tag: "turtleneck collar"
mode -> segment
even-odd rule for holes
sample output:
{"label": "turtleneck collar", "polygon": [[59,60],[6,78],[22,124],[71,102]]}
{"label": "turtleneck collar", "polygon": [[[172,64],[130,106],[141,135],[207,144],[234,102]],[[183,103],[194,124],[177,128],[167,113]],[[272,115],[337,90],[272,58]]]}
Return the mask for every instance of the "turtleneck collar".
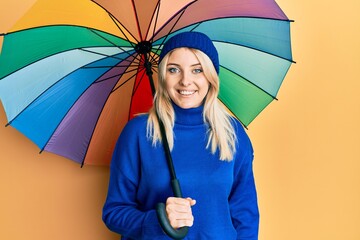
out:
{"label": "turtleneck collar", "polygon": [[174,103],[172,103],[174,109],[175,115],[175,123],[183,125],[200,125],[204,123],[203,116],[203,112],[204,106],[202,105],[196,108],[184,109],[178,106]]}

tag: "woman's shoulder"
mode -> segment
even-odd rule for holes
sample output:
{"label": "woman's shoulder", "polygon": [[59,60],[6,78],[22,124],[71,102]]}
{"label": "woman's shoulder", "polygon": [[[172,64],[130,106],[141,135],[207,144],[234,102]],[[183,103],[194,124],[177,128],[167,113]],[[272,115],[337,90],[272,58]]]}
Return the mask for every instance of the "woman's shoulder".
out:
{"label": "woman's shoulder", "polygon": [[132,119],[128,121],[127,125],[134,125],[136,126],[141,125],[145,123],[145,124],[147,123],[148,115],[149,114],[141,114],[134,116]]}
{"label": "woman's shoulder", "polygon": [[136,116],[127,122],[123,130],[122,129],[122,134],[126,134],[130,133],[133,134],[137,132],[143,132],[146,128],[148,116],[148,114],[142,114]]}
{"label": "woman's shoulder", "polygon": [[232,124],[237,137],[240,138],[248,138],[248,136],[245,130],[245,128],[241,122],[237,119],[235,117],[231,117],[231,122]]}
{"label": "woman's shoulder", "polygon": [[236,140],[236,147],[239,152],[248,154],[252,155],[253,151],[253,149],[251,141],[242,123],[240,123],[240,121],[233,117],[231,118],[235,133],[237,139]]}

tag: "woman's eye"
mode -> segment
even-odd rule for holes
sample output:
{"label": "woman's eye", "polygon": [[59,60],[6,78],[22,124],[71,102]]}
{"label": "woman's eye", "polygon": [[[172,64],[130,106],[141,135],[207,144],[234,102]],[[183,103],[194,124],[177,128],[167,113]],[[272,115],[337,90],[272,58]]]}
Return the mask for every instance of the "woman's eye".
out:
{"label": "woman's eye", "polygon": [[196,73],[201,73],[204,71],[200,68],[196,68],[198,69],[194,69],[193,72]]}
{"label": "woman's eye", "polygon": [[179,71],[179,69],[178,68],[170,67],[172,68],[168,68],[168,71],[171,73],[178,73]]}

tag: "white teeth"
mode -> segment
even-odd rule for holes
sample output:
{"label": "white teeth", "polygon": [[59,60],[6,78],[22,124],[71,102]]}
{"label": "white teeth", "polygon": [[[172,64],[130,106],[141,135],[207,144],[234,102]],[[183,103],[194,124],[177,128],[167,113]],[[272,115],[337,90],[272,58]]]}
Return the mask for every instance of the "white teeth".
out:
{"label": "white teeth", "polygon": [[195,93],[195,91],[181,90],[178,92],[182,95],[193,95],[191,94]]}

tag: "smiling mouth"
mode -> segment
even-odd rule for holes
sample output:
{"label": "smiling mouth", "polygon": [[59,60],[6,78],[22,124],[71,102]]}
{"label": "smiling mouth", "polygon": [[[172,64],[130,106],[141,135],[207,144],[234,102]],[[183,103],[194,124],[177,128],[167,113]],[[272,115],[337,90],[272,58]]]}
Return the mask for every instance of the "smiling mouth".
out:
{"label": "smiling mouth", "polygon": [[194,90],[179,90],[178,92],[180,95],[187,96],[193,95],[196,91]]}

